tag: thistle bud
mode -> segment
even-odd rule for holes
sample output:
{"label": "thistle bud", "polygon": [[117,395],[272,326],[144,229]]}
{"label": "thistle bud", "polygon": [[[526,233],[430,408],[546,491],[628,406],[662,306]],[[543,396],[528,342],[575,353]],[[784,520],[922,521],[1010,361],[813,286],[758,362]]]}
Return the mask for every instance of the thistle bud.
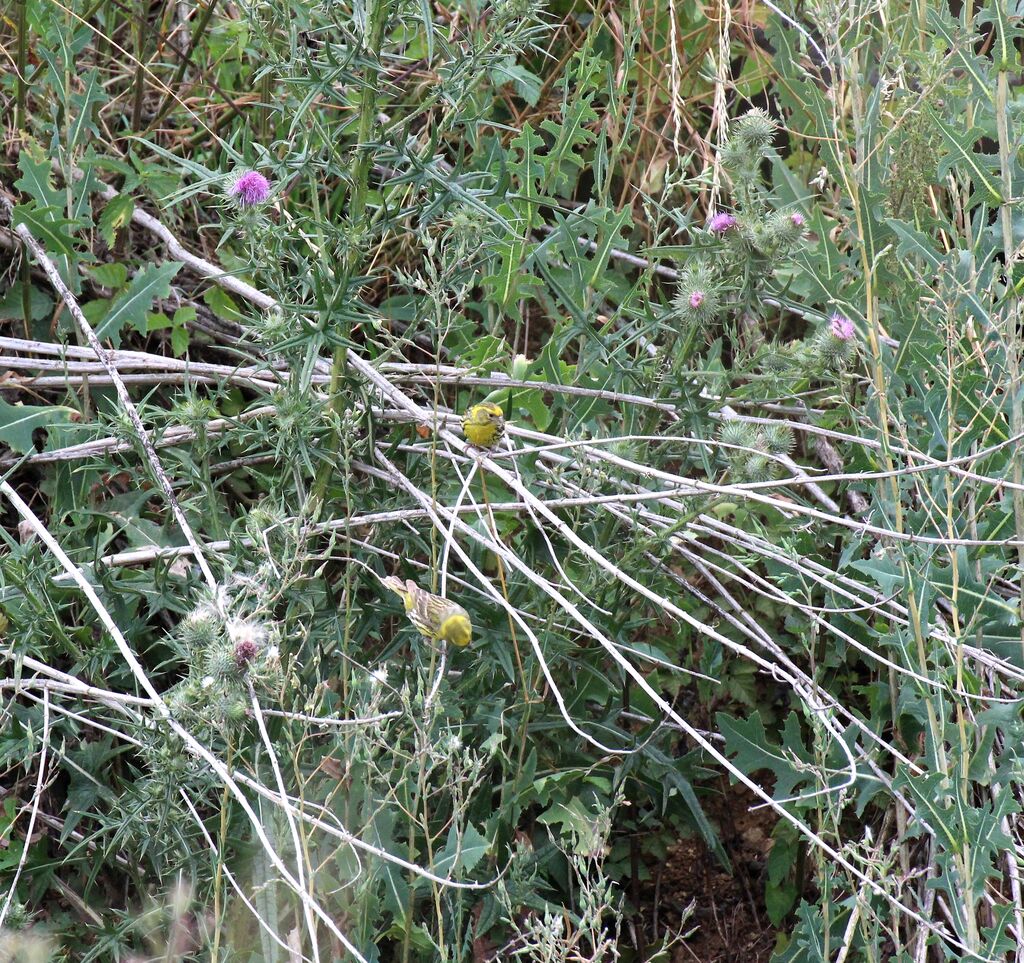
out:
{"label": "thistle bud", "polygon": [[766,427],[761,434],[761,438],[765,450],[769,453],[778,455],[789,454],[795,446],[795,437],[792,429],[785,425],[778,424]]}
{"label": "thistle bud", "polygon": [[824,367],[829,370],[839,371],[846,367],[856,353],[855,330],[853,323],[846,317],[837,313],[830,318],[828,326],[819,333],[814,342],[817,356]]}
{"label": "thistle bud", "polygon": [[678,288],[673,300],[673,314],[686,325],[707,325],[718,319],[722,309],[722,303],[719,284],[707,270],[701,267],[683,272],[680,278]]}
{"label": "thistle bud", "polygon": [[764,225],[764,234],[769,246],[775,251],[788,251],[794,248],[802,237],[804,221],[803,216],[798,213],[790,213],[779,211],[768,216]]}
{"label": "thistle bud", "polygon": [[[19,901],[13,899],[9,902],[6,920],[7,926],[12,930],[19,930],[26,929],[31,922],[31,915],[26,905]],[[18,956],[16,948],[12,959]]]}
{"label": "thistle bud", "polygon": [[777,476],[778,467],[777,463],[766,455],[751,455],[744,463],[741,473],[745,481],[754,482],[764,482],[774,480]]}
{"label": "thistle bud", "polygon": [[731,140],[737,141],[750,152],[764,154],[770,147],[778,126],[776,121],[761,108],[753,108],[736,121]]}
{"label": "thistle bud", "polygon": [[235,678],[239,675],[233,647],[219,644],[210,647],[204,654],[203,663],[203,669],[207,676],[216,682],[222,680]]}
{"label": "thistle bud", "polygon": [[200,605],[183,618],[178,626],[178,631],[182,640],[189,648],[194,650],[204,648],[210,645],[220,636],[221,624],[219,617],[212,607],[205,605]]}
{"label": "thistle bud", "polygon": [[719,440],[725,445],[736,446],[727,450],[726,453],[730,458],[738,456],[746,457],[746,452],[735,450],[741,448],[751,449],[757,445],[757,434],[754,427],[745,422],[731,420],[724,423],[719,430]]}

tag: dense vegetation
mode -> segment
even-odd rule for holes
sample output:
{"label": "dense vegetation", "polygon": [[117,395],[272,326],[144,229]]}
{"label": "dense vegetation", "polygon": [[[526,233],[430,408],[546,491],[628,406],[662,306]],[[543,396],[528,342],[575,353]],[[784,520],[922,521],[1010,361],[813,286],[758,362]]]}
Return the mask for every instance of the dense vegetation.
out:
{"label": "dense vegetation", "polygon": [[[1021,15],[1004,1],[701,5],[687,0],[465,0],[66,0],[12,0],[0,14],[0,506],[0,957],[38,960],[395,961],[910,961],[1024,959],[1021,869],[1024,493],[1021,357]],[[466,443],[459,416],[483,401],[503,408],[507,428],[491,449]],[[435,618],[470,618],[474,639],[430,638]]]}

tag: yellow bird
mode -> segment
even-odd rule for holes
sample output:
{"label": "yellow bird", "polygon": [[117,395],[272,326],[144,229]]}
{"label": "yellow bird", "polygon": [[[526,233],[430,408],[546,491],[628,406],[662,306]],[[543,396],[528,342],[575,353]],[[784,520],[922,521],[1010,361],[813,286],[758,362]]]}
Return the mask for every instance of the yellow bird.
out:
{"label": "yellow bird", "polygon": [[462,423],[463,431],[470,443],[479,448],[493,448],[503,436],[505,429],[505,423],[502,407],[489,402],[483,402],[472,406],[463,414]]}
{"label": "yellow bird", "polygon": [[472,623],[466,610],[458,604],[422,589],[411,580],[402,581],[393,575],[383,580],[384,586],[394,592],[402,598],[406,612],[411,622],[422,636],[433,642],[445,641],[459,647],[468,646],[472,639]]}

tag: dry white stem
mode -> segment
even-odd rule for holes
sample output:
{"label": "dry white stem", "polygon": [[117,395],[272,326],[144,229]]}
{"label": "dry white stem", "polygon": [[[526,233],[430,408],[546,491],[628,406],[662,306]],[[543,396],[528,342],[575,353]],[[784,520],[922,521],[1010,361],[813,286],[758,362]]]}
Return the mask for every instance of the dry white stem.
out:
{"label": "dry white stem", "polygon": [[20,497],[6,481],[0,481],[0,493],[4,494],[23,518],[30,523],[38,536],[77,584],[111,636],[136,679],[154,702],[154,707],[165,723],[182,741],[189,750],[204,760],[218,776],[231,793],[248,819],[260,844],[270,860],[287,884],[320,919],[355,959],[363,963],[368,963],[330,917],[292,876],[266,835],[260,819],[225,765],[193,736],[175,719],[146,674],[131,648],[92,586],[82,575],[50,533]]}
{"label": "dry white stem", "polygon": [[[210,262],[193,254],[185,248],[170,230],[157,219],[136,205],[133,210],[131,221],[158,237],[166,244],[168,252],[172,258],[186,265],[195,273],[215,282],[220,286],[266,311],[274,307],[278,304],[274,299],[238,278],[225,272]],[[105,200],[110,201],[119,196],[119,192],[105,184],[98,192]]]}
{"label": "dry white stem", "polygon": [[[276,752],[268,734],[259,702],[251,682],[248,686],[252,712],[272,769],[281,799],[287,796]],[[307,894],[312,888],[312,876],[308,885],[306,879],[306,848],[300,838],[297,826],[290,808],[286,806],[284,810],[295,853],[296,875],[299,884]],[[310,902],[303,900],[303,914],[310,941],[314,963],[319,963],[320,957],[316,926],[310,906]]]}
{"label": "dry white stem", "polygon": [[[209,586],[215,589],[217,582],[203,555],[198,542],[177,500],[169,479],[162,466],[150,440],[146,429],[117,371],[80,308],[75,297],[65,284],[53,262],[25,224],[18,224],[13,229],[32,253],[38,264],[42,267],[54,289],[61,297],[96,357],[102,362],[114,384],[120,405],[131,422],[155,477],[185,538],[193,548],[196,560]],[[7,198],[0,194],[0,204],[6,208],[9,215],[13,212],[13,206]]]}
{"label": "dry white stem", "polygon": [[[51,463],[77,460],[103,454],[134,450],[132,443],[116,437],[106,437],[54,450],[35,453],[24,458],[14,457],[0,458],[0,470],[21,463]],[[213,419],[204,425],[203,434],[207,438],[219,436],[242,423],[276,414],[276,407],[268,405],[259,407],[230,418]],[[168,429],[151,442],[154,448],[172,447],[194,440],[200,433],[195,429],[182,426],[175,426]]]}

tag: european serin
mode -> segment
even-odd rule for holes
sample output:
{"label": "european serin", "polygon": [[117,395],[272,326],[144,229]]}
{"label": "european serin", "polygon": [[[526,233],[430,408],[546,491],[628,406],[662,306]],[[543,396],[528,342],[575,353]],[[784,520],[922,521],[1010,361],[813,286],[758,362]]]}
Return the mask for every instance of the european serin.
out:
{"label": "european serin", "polygon": [[383,580],[383,584],[402,598],[409,619],[422,636],[433,642],[445,641],[459,647],[468,646],[472,639],[472,624],[467,611],[456,603],[423,590],[411,580],[402,581],[393,575]]}
{"label": "european serin", "polygon": [[479,448],[491,448],[495,446],[504,434],[505,424],[502,407],[489,402],[483,402],[472,406],[463,414],[462,423],[463,431],[470,443]]}

